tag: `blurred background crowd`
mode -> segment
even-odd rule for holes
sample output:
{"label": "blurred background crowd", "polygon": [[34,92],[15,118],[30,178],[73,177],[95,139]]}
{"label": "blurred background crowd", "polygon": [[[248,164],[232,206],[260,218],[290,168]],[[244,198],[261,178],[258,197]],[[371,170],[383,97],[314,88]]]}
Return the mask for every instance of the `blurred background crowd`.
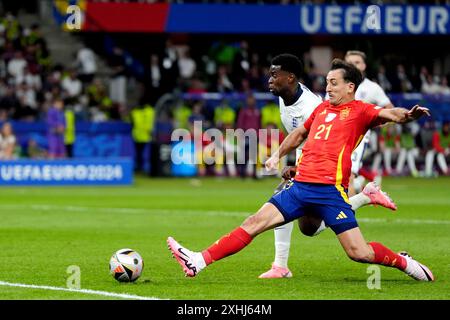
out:
{"label": "blurred background crowd", "polygon": [[[282,52],[291,52],[303,60],[305,68],[302,80],[312,91],[324,96],[326,72],[318,64],[318,59],[329,53],[335,57],[343,57],[346,50],[357,49],[365,51],[368,58],[367,77],[381,85],[396,106],[409,106],[405,96],[420,94],[419,100],[426,106],[430,103],[438,105],[442,112],[425,122],[411,126],[386,126],[374,132],[372,147],[367,153],[365,162],[370,170],[389,175],[435,176],[439,174],[449,174],[448,164],[450,153],[449,123],[450,97],[450,56],[442,47],[444,38],[434,39],[424,38],[421,47],[404,39],[399,42],[397,37],[380,38],[373,42],[364,40],[362,36],[344,37],[334,43],[328,35],[304,38],[290,35],[265,37],[256,35],[225,35],[153,34],[117,34],[99,33],[66,35],[76,42],[76,46],[65,45],[66,59],[62,59],[55,33],[65,33],[53,26],[44,25],[38,14],[38,5],[20,9],[3,0],[0,19],[0,121],[2,125],[0,143],[0,159],[74,157],[73,146],[76,140],[76,123],[81,122],[125,122],[132,126],[131,134],[135,143],[136,170],[143,170],[148,144],[170,144],[172,130],[179,128],[193,130],[193,121],[202,121],[203,129],[218,128],[222,130],[236,128],[247,129],[278,128],[281,133],[277,139],[282,140],[285,134],[280,119],[277,101],[266,90],[271,57]],[[30,139],[20,144],[15,137],[15,122],[46,123],[48,141],[44,144]],[[199,164],[199,174],[224,175],[259,176],[260,165],[242,168],[220,164],[210,166]],[[164,2],[177,3],[255,3],[263,5],[272,4],[276,1],[213,1],[169,1],[135,0],[144,3]],[[134,2],[130,0],[96,0],[96,2]],[[324,1],[302,1],[301,3],[320,4]],[[391,1],[388,3],[416,3],[413,1]],[[282,4],[296,4],[301,2],[285,0]],[[432,1],[438,4],[448,4],[448,1]],[[214,142],[205,138],[204,146]],[[269,141],[265,147],[273,147]],[[353,4],[358,2],[344,1]]]}

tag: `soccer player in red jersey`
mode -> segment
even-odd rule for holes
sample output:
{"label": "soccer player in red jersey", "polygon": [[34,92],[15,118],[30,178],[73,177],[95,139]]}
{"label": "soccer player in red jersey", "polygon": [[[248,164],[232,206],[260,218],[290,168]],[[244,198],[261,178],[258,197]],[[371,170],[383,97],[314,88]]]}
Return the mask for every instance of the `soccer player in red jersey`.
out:
{"label": "soccer player in red jersey", "polygon": [[422,281],[433,281],[434,277],[431,271],[424,265],[415,260],[405,252],[396,253],[378,242],[366,242],[360,230],[348,200],[347,191],[351,168],[351,154],[368,129],[387,122],[406,123],[417,119],[424,115],[429,115],[429,109],[416,105],[410,110],[402,108],[383,109],[354,99],[356,90],[362,79],[362,75],[356,67],[339,59],[335,59],[327,76],[327,92],[330,99],[319,105],[305,123],[290,133],[283,142],[278,150],[265,163],[267,170],[274,170],[278,168],[279,159],[293,150],[309,137],[303,148],[303,153],[298,163],[294,181],[286,185],[282,191],[274,195],[255,214],[250,216],[238,227],[201,252],[193,252],[182,246],[171,237],[167,239],[169,248],[187,276],[194,277],[209,264],[236,253],[248,245],[258,234],[306,215],[320,217],[335,233],[348,257],[356,262],[378,264],[399,269],[415,279]]}

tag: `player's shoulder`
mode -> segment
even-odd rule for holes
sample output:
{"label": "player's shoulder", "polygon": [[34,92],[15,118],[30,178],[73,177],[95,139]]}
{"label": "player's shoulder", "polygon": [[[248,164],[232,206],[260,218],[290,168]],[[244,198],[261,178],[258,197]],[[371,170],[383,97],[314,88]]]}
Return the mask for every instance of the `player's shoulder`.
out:
{"label": "player's shoulder", "polygon": [[329,100],[325,100],[323,101],[319,104],[317,106],[315,109],[315,111],[319,111],[319,110],[321,111],[329,107],[330,105],[330,104]]}
{"label": "player's shoulder", "polygon": [[360,100],[352,100],[354,101],[350,102],[351,106],[354,107],[364,110],[365,109],[378,109],[382,108],[376,105],[377,104],[370,103]]}
{"label": "player's shoulder", "polygon": [[375,104],[369,103],[359,100],[355,100],[351,103],[354,103],[355,108],[358,112],[358,116],[365,117],[370,115],[370,116],[378,114],[382,107],[379,106]]}
{"label": "player's shoulder", "polygon": [[364,87],[370,90],[382,90],[381,86],[376,82],[375,81],[368,79],[370,78],[365,78],[361,84],[359,85],[364,88]]}

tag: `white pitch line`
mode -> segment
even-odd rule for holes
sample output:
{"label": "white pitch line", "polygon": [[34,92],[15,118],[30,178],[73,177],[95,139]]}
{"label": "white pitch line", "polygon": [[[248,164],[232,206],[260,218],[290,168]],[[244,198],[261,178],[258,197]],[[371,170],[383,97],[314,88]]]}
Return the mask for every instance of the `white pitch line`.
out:
{"label": "white pitch line", "polygon": [[[97,207],[75,206],[41,205],[28,205],[2,204],[0,207],[13,209],[20,208],[29,208],[33,210],[53,211],[54,210],[74,212],[89,212],[93,211],[119,213],[127,214],[156,212],[162,214],[170,214],[180,212],[190,215],[222,216],[233,217],[241,217],[246,218],[251,212],[227,211],[204,210],[172,209],[144,208],[110,207]],[[393,219],[389,218],[368,218],[357,215],[356,219],[360,222],[371,223],[384,223],[417,224],[437,224],[446,225],[450,224],[450,220],[445,219],[441,220],[431,219],[419,219],[397,218]]]}
{"label": "white pitch line", "polygon": [[134,295],[114,293],[110,292],[93,290],[87,289],[76,289],[60,287],[33,285],[17,283],[12,283],[0,281],[0,286],[15,287],[34,289],[48,290],[57,291],[65,291],[70,292],[87,294],[103,296],[107,297],[111,297],[127,299],[142,300],[163,300],[155,297],[149,297]]}

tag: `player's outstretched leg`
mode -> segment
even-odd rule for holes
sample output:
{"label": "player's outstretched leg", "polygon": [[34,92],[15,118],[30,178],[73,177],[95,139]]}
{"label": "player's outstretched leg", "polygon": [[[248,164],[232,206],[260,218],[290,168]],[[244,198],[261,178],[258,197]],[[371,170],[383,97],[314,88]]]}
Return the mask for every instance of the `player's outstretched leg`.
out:
{"label": "player's outstretched leg", "polygon": [[195,277],[206,265],[206,264],[200,252],[193,252],[187,249],[182,246],[170,236],[167,240],[168,247],[172,254],[175,259],[176,259],[183,269],[185,276],[190,277]]}
{"label": "player's outstretched leg", "polygon": [[434,277],[430,270],[424,265],[410,257],[407,253],[403,252],[397,254],[382,244],[377,242],[372,242],[366,243],[358,226],[342,232],[339,229],[340,225],[334,225],[332,227],[349,258],[357,262],[377,264],[398,269],[417,280],[422,281],[434,281]]}
{"label": "player's outstretched leg", "polygon": [[403,251],[404,252],[399,252],[398,254],[402,256],[406,259],[407,264],[405,269],[404,272],[413,278],[419,281],[434,281],[434,276],[428,267],[413,259],[408,253]]}
{"label": "player's outstretched leg", "polygon": [[190,277],[194,277],[207,266],[212,263],[234,254],[240,251],[251,243],[252,239],[259,234],[276,226],[281,225],[284,221],[284,217],[275,205],[269,202],[261,207],[256,214],[250,216],[245,220],[241,226],[236,228],[228,234],[225,235],[211,245],[206,249],[200,252],[194,252],[182,246],[170,236],[167,240],[168,248],[182,268],[186,276]]}

